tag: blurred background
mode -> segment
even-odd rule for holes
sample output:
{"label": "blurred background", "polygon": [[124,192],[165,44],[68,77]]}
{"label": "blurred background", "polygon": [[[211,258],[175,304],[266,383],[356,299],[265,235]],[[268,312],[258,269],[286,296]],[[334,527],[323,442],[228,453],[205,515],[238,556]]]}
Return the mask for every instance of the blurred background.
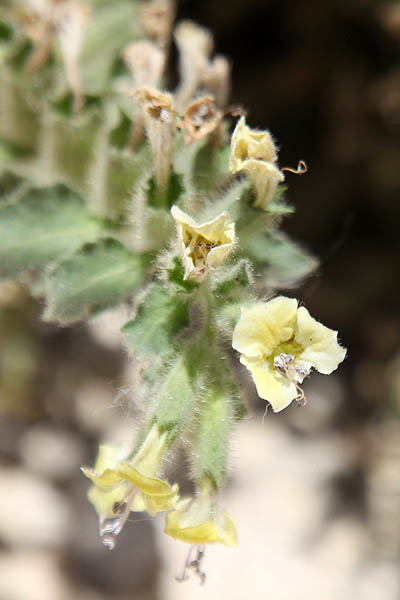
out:
{"label": "blurred background", "polygon": [[[87,482],[79,471],[80,464],[92,464],[98,441],[114,430],[135,431],[135,416],[128,408],[129,384],[136,376],[120,345],[113,313],[95,322],[62,329],[40,321],[40,306],[15,284],[3,284],[0,289],[0,600],[178,600],[185,598],[265,598],[272,594],[279,600],[397,600],[400,596],[398,565],[400,550],[400,318],[399,306],[400,138],[400,1],[357,0],[246,0],[187,0],[178,4],[178,19],[191,18],[214,31],[217,50],[233,60],[232,101],[246,108],[250,126],[270,129],[280,146],[280,165],[295,167],[300,159],[305,160],[310,171],[301,177],[287,173],[288,199],[297,211],[282,224],[286,232],[321,258],[320,270],[291,295],[296,295],[317,319],[340,332],[341,341],[349,350],[345,363],[329,378],[314,374],[305,387],[309,405],[299,410],[294,404],[278,416],[269,411],[263,422],[264,404],[248,390],[253,416],[239,427],[233,449],[232,476],[223,502],[238,523],[240,545],[236,550],[210,546],[206,557],[207,585],[203,589],[195,579],[180,585],[173,580],[184,562],[186,547],[162,536],[162,521],[137,515],[121,534],[115,551],[110,553],[99,543],[96,514],[86,500]],[[176,79],[174,49],[171,58],[171,87]]]}

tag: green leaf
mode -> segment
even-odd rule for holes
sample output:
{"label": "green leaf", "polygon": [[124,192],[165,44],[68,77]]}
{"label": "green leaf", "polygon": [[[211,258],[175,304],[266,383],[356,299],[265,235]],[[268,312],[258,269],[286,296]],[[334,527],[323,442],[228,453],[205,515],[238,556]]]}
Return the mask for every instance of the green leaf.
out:
{"label": "green leaf", "polygon": [[102,223],[91,216],[81,199],[75,193],[60,185],[49,189],[30,189],[18,203],[3,205],[0,209],[0,277],[14,278],[23,270],[40,268],[57,261],[69,255],[86,242],[94,240],[102,234],[104,227]]}
{"label": "green leaf", "polygon": [[216,191],[224,180],[232,177],[229,169],[229,164],[230,146],[226,144],[222,144],[216,148],[213,148],[208,139],[198,148],[193,165],[193,182],[197,188],[203,192],[211,193]]}
{"label": "green leaf", "polygon": [[6,73],[6,70],[2,64],[2,75],[0,81],[0,139],[9,143],[20,149],[33,151],[36,147],[38,142],[40,127],[39,114],[33,110],[32,106],[33,102],[29,102],[29,94],[26,89],[15,80],[11,75]]}
{"label": "green leaf", "polygon": [[124,47],[130,42],[134,41],[134,25],[137,21],[136,3],[124,0],[113,0],[113,2],[98,2],[94,3],[92,19],[88,28],[84,46],[80,60],[81,73],[83,82],[83,88],[86,94],[99,95],[107,91],[115,60],[119,57]]}
{"label": "green leaf", "polygon": [[47,115],[43,127],[40,160],[36,168],[49,171],[49,181],[61,181],[84,194],[87,188],[88,171],[94,155],[101,119],[99,112],[95,109],[69,119],[55,113]]}
{"label": "green leaf", "polygon": [[221,212],[226,211],[228,212],[232,220],[236,222],[245,208],[247,211],[248,197],[251,192],[251,185],[248,180],[243,178],[233,183],[221,194],[202,212],[199,218],[200,222],[208,221],[218,216]]}
{"label": "green leaf", "polygon": [[221,267],[211,280],[212,288],[217,297],[220,297],[224,303],[228,297],[240,295],[243,289],[252,286],[254,281],[253,272],[253,267],[251,263],[248,259],[243,258],[238,261],[228,265]]}
{"label": "green leaf", "polygon": [[150,207],[157,208],[163,208],[169,211],[172,206],[178,203],[180,198],[184,193],[185,191],[183,183],[183,177],[177,173],[172,173],[169,179],[167,189],[161,192],[157,190],[155,179],[154,176],[150,178],[147,185],[147,200]]}
{"label": "green leaf", "polygon": [[318,267],[318,261],[313,255],[296,243],[291,241],[286,235],[277,231],[273,231],[266,234],[259,234],[251,237],[247,240],[246,251],[254,261],[260,265],[266,266],[267,283],[272,286],[277,287],[290,287],[294,285],[301,279],[312,273]]}
{"label": "green leaf", "polygon": [[133,254],[124,246],[113,238],[107,238],[91,244],[87,244],[69,259],[61,263],[48,275],[46,285],[46,294],[47,306],[44,316],[45,320],[58,320],[62,323],[67,324],[100,312],[129,298],[135,291],[141,283],[146,265],[146,257]]}
{"label": "green leaf", "polygon": [[153,284],[144,299],[137,312],[135,319],[125,324],[122,330],[126,335],[128,346],[132,349],[134,354],[149,353],[159,355],[171,351],[171,347],[177,334],[189,325],[189,315],[187,298],[177,297],[171,297],[161,285]]}
{"label": "green leaf", "polygon": [[146,147],[144,150],[131,155],[127,155],[120,151],[110,148],[109,153],[107,167],[106,196],[109,200],[108,205],[110,210],[111,216],[120,216],[123,211],[126,210],[127,205],[135,185],[143,171],[143,166],[146,159]]}
{"label": "green leaf", "polygon": [[172,290],[177,291],[182,291],[189,294],[198,288],[198,283],[188,280],[187,281],[183,279],[184,275],[184,269],[182,261],[179,257],[175,256],[173,259],[173,264],[170,268],[166,269],[168,280]]}

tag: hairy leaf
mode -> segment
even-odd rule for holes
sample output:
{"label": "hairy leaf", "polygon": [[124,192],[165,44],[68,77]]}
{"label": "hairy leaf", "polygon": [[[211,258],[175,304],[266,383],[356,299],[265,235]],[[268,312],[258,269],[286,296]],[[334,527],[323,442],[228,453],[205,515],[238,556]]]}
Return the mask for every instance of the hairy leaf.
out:
{"label": "hairy leaf", "polygon": [[62,185],[47,189],[32,189],[27,192],[20,201],[16,203],[3,205],[0,209],[0,276],[10,278],[15,277],[24,270],[40,268],[57,261],[69,255],[86,242],[94,240],[102,234],[104,227],[102,223],[90,215],[81,199]]}
{"label": "hairy leaf", "polygon": [[135,39],[133,27],[137,19],[135,3],[122,0],[115,0],[111,2],[96,2],[93,8],[93,15],[87,31],[85,42],[80,62],[84,89],[87,94],[99,95],[107,91],[114,64],[117,58],[119,58],[124,46]]}
{"label": "hairy leaf", "polygon": [[146,258],[132,253],[119,242],[111,238],[107,238],[91,244],[87,244],[69,259],[61,263],[48,275],[46,283],[46,294],[47,306],[44,316],[45,320],[58,320],[65,325],[90,316],[117,304],[129,298],[141,283],[146,264]]}
{"label": "hairy leaf", "polygon": [[306,250],[299,245],[291,241],[285,234],[275,231],[264,234],[259,234],[249,238],[247,242],[247,250],[253,260],[261,266],[267,265],[266,273],[268,285],[279,287],[290,287],[304,277],[308,275],[317,268],[318,262],[316,258]]}
{"label": "hairy leaf", "polygon": [[125,324],[122,330],[126,335],[128,346],[132,349],[134,354],[141,353],[162,354],[170,351],[175,337],[184,328],[189,325],[188,302],[182,295],[175,297],[170,296],[161,285],[154,284],[144,299],[136,314],[135,319]]}

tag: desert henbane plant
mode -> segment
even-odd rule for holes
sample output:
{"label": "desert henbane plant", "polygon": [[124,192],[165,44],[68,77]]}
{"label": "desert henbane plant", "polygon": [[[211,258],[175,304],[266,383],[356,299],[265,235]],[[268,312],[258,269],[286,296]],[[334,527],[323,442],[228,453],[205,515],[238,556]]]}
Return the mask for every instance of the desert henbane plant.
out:
{"label": "desert henbane plant", "polygon": [[[252,376],[258,393],[277,413],[293,401],[304,405],[303,379],[314,369],[329,375],[345,357],[345,350],[338,344],[337,333],[317,322],[295,299],[276,295],[280,288],[289,289],[315,269],[317,261],[278,229],[282,216],[293,211],[284,198],[284,169],[279,168],[277,147],[269,132],[251,129],[241,115],[231,136],[229,118],[241,112],[227,107],[230,64],[224,56],[214,56],[211,32],[186,20],[173,27],[175,9],[172,0],[137,2],[126,0],[24,0],[2,3],[0,113],[1,188],[0,221],[0,277],[21,280],[44,305],[43,318],[64,325],[91,318],[123,302],[131,312],[131,319],[122,327],[121,338],[141,370],[141,398],[145,398],[142,427],[128,449],[102,443],[94,468],[81,469],[91,481],[89,499],[99,516],[101,541],[112,549],[131,511],[146,511],[151,515],[166,510],[166,534],[196,548],[196,558],[187,557],[183,579],[191,567],[204,579],[201,563],[205,545],[217,542],[233,547],[238,540],[234,521],[221,507],[221,493],[227,477],[232,430],[248,411],[237,384],[232,347]],[[167,482],[162,473],[166,457],[172,457],[184,439],[195,489],[193,498],[180,498],[178,484]],[[180,83],[174,92],[165,91],[165,66],[172,35],[180,53]]]}

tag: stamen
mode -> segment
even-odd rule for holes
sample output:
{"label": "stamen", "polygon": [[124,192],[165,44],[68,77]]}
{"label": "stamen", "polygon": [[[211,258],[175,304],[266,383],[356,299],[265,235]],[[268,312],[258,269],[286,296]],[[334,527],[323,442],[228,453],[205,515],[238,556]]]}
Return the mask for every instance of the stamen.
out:
{"label": "stamen", "polygon": [[[186,558],[182,575],[175,577],[176,581],[181,582],[185,581],[189,578],[188,571],[190,568],[200,579],[200,584],[203,585],[206,580],[206,573],[201,570],[201,564],[204,558],[205,552],[205,545],[196,545],[198,546],[191,545]],[[192,561],[192,555],[195,547],[197,551],[196,558]]]}
{"label": "stamen", "polygon": [[189,577],[188,573],[187,575],[187,570],[188,570],[192,561],[191,560],[192,554],[195,547],[196,546],[192,545],[189,548],[184,565],[184,567],[181,575],[180,576],[176,576],[175,578],[177,582],[181,582],[186,581]]}
{"label": "stamen", "polygon": [[105,535],[102,540],[103,544],[110,550],[114,549],[115,547],[116,542],[114,537],[110,535]]}
{"label": "stamen", "polygon": [[110,551],[114,548],[116,543],[115,539],[122,530],[128,518],[136,490],[137,489],[130,485],[128,492],[122,500],[113,504],[112,511],[114,514],[119,515],[115,518],[105,518],[100,521],[99,531],[102,542]]}
{"label": "stamen", "polygon": [[293,383],[297,391],[297,394],[295,400],[298,407],[307,405],[307,400],[304,392],[297,381],[297,377],[301,377],[301,381],[311,372],[311,367],[305,364],[295,365],[294,362],[294,355],[282,353],[279,355],[274,357],[274,366],[277,371],[286,378],[289,382]]}
{"label": "stamen", "polygon": [[281,353],[280,355],[274,357],[274,365],[275,369],[288,378],[291,379],[289,371],[289,366],[294,360],[294,355]]}

